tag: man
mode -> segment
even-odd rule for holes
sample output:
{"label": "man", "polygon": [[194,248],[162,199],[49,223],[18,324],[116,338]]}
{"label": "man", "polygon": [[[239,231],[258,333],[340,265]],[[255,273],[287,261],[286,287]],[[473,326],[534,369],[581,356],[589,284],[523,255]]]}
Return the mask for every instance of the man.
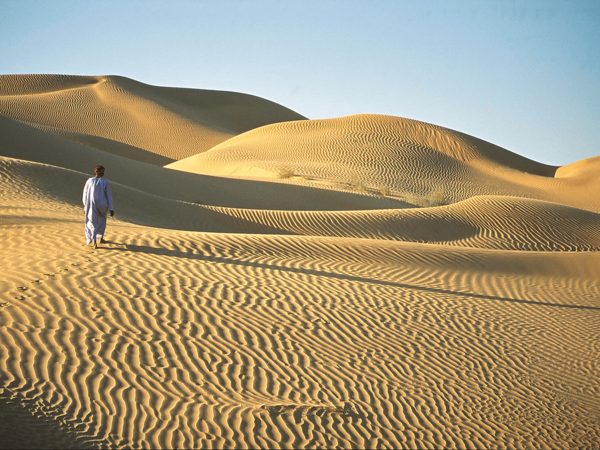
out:
{"label": "man", "polygon": [[114,216],[113,203],[108,180],[104,179],[105,168],[102,166],[97,166],[94,171],[96,177],[88,179],[85,185],[83,193],[83,200],[85,215],[85,232],[87,245],[92,244],[93,250],[99,246],[97,240],[104,242],[103,237],[106,227],[108,213],[110,212],[110,216]]}

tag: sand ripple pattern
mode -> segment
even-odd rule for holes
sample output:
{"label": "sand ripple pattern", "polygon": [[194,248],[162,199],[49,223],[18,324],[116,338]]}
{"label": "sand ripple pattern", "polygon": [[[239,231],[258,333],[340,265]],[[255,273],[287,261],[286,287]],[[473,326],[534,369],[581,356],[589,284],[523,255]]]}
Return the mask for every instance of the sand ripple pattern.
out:
{"label": "sand ripple pattern", "polygon": [[[239,447],[408,447],[469,448],[551,446],[595,447],[599,442],[600,285],[594,275],[600,266],[599,253],[570,253],[568,260],[555,253],[533,253],[526,263],[513,252],[495,252],[405,243],[328,238],[186,233],[114,224],[109,246],[98,252],[75,251],[79,224],[65,225],[1,227],[0,255],[15,254],[15,247],[40,264],[30,264],[44,273],[15,276],[2,297],[0,312],[0,395],[8,402],[31,403],[30,421],[55,420],[63,433],[47,435],[58,445],[172,448]],[[46,260],[59,246],[73,248],[71,260]],[[44,248],[24,237],[43,232],[47,238]],[[537,268],[555,266],[555,273]]]}
{"label": "sand ripple pattern", "polygon": [[299,212],[217,208],[213,209],[229,217],[228,227],[242,229],[250,223],[265,226],[264,231],[256,228],[254,232],[272,233],[276,232],[314,236],[332,236],[428,243],[494,249],[526,251],[600,251],[600,214],[547,202],[520,198],[492,196],[481,196],[448,206],[435,208],[337,212]]}

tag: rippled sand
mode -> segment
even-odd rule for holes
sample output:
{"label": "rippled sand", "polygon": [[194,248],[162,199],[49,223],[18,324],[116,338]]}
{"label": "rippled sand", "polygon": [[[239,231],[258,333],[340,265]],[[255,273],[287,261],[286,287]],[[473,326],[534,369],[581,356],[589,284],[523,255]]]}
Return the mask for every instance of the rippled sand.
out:
{"label": "rippled sand", "polygon": [[[558,168],[540,164],[462,133],[407,119],[373,115],[310,121],[272,102],[241,94],[153,87],[120,77],[0,76],[0,448],[28,447],[217,448],[229,447],[316,448],[596,448],[600,441],[600,157]],[[105,165],[115,201],[116,218],[109,220],[105,245],[94,251],[84,245],[81,191],[96,164]]]}

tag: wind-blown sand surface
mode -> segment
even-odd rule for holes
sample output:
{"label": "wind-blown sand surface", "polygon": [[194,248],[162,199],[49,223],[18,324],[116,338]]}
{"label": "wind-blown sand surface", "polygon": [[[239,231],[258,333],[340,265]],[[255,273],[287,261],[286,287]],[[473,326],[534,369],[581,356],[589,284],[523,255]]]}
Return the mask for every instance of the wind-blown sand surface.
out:
{"label": "wind-blown sand surface", "polygon": [[[312,121],[272,102],[241,94],[153,87],[120,77],[0,76],[0,447],[221,448],[225,447],[490,448],[596,448],[600,441],[600,157],[557,168],[540,164],[465,134],[408,119],[371,115]],[[96,164],[105,165],[115,201],[115,217],[108,220],[107,243],[94,252],[84,245],[82,187]]]}

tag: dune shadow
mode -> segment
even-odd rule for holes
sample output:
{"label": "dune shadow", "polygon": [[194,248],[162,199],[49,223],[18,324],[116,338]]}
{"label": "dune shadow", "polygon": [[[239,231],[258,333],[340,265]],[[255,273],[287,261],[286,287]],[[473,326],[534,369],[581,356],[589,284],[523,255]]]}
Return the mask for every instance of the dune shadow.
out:
{"label": "dune shadow", "polygon": [[137,161],[162,167],[176,161],[176,159],[171,158],[131,145],[115,140],[102,137],[91,134],[79,133],[63,131],[62,137],[105,152]]}
{"label": "dune shadow", "polygon": [[107,448],[110,443],[94,437],[88,429],[88,425],[82,422],[75,423],[64,420],[62,416],[60,421],[51,410],[49,414],[41,409],[51,409],[50,407],[40,408],[41,399],[28,398],[21,394],[12,394],[6,389],[0,389],[0,449],[65,448]]}
{"label": "dune shadow", "polygon": [[202,261],[212,262],[292,273],[325,277],[347,281],[373,284],[398,288],[409,289],[422,292],[447,295],[464,296],[487,300],[542,306],[600,311],[600,307],[583,305],[571,305],[510,298],[445,289],[421,286],[404,283],[336,273],[304,268],[285,267],[273,264],[245,261],[228,258],[202,255],[195,253],[138,245],[126,244],[124,248],[110,248],[111,251],[140,253]]}

